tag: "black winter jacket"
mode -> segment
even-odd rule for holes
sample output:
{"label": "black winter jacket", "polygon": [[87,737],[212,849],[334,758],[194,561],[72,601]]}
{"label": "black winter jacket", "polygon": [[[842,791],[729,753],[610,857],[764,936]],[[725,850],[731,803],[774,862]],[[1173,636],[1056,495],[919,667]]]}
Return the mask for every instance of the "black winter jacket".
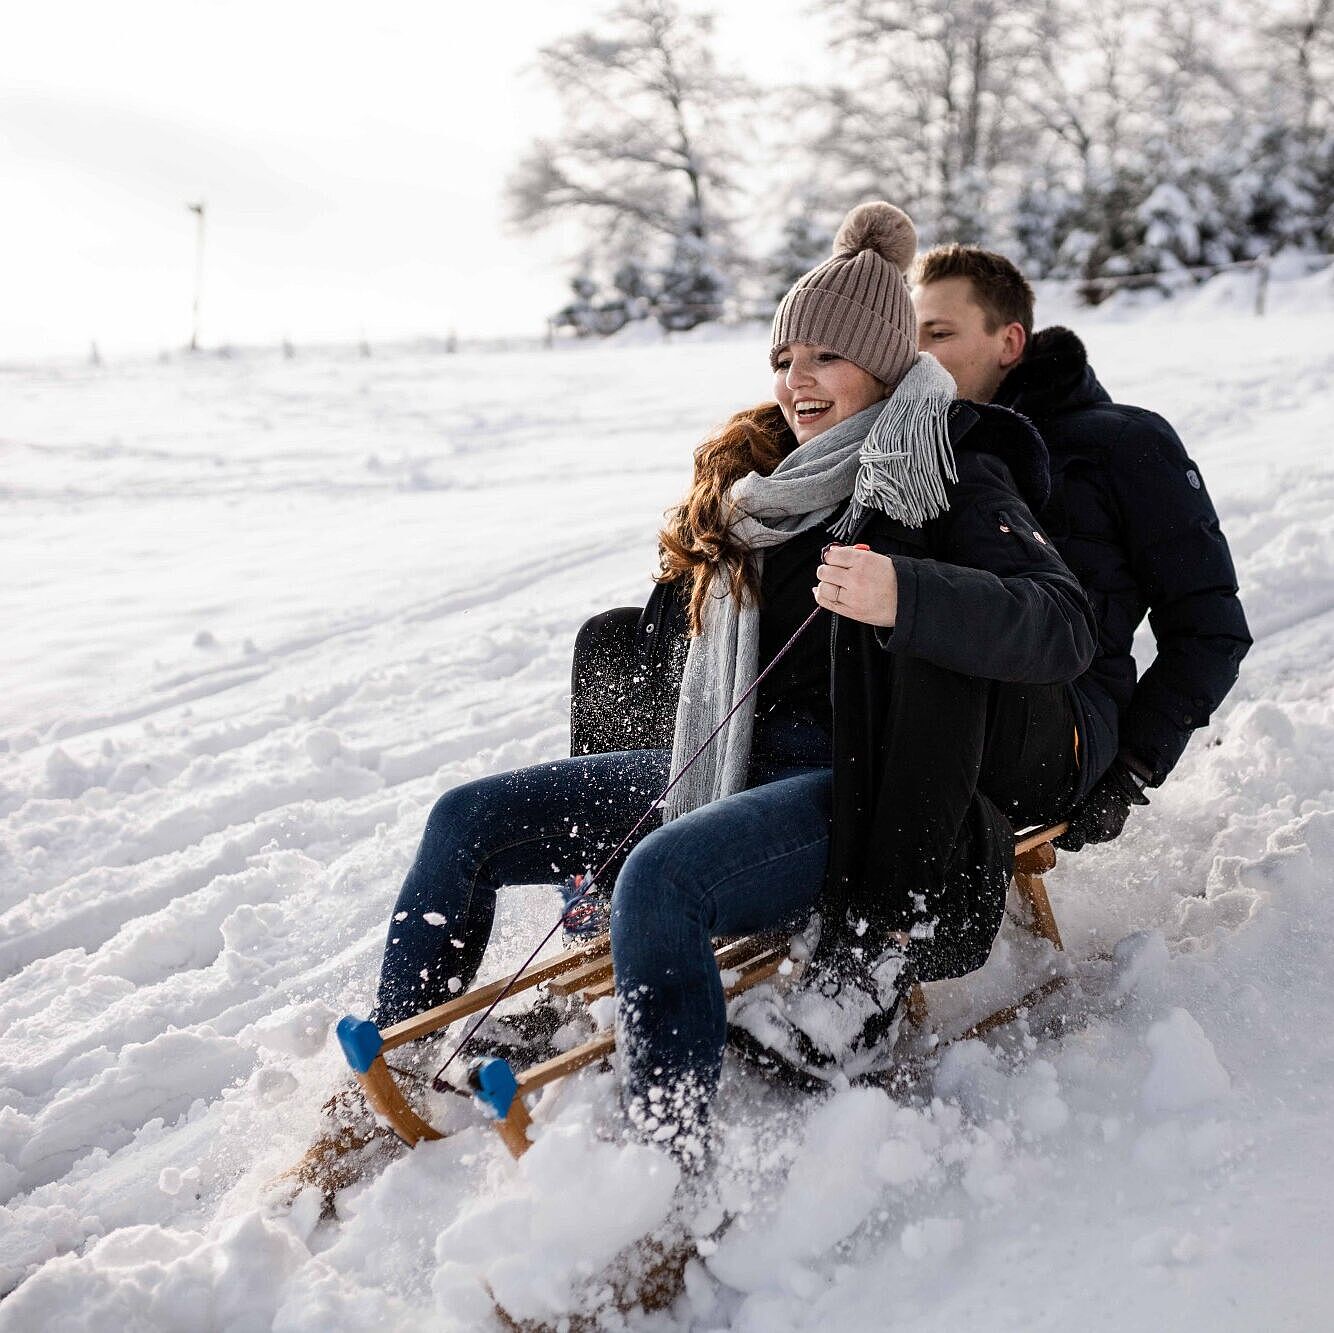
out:
{"label": "black winter jacket", "polygon": [[[1079,583],[1032,516],[1049,497],[1046,449],[1028,422],[1003,408],[957,402],[951,409],[950,424],[959,481],[949,486],[949,510],[915,530],[873,511],[852,538],[894,559],[900,592],[896,625],[888,631],[830,614],[808,630],[830,635],[834,800],[826,899],[882,902],[888,924],[907,929],[925,919],[936,920],[942,950],[921,976],[957,975],[982,965],[1000,922],[1013,856],[1013,831],[989,802],[973,800],[979,754],[907,756],[919,775],[939,770],[943,783],[935,788],[909,774],[888,723],[897,661],[925,664],[912,669],[944,673],[961,692],[959,706],[985,708],[988,681],[1069,682],[1085,672],[1095,649],[1093,616]],[[638,648],[646,679],[665,682],[646,742],[669,746],[686,631],[686,607],[676,584],[658,584],[639,621]],[[885,816],[884,792],[897,791],[893,816]]]}
{"label": "black winter jacket", "polygon": [[[1035,334],[1024,361],[1008,375],[995,399],[1032,419],[1046,443],[1052,470],[1052,497],[1040,518],[1093,603],[1099,641],[1092,666],[1075,685],[1085,749],[1084,792],[1121,749],[1159,785],[1179,760],[1193,730],[1205,725],[1237,679],[1239,663],[1251,644],[1230,553],[1199,470],[1166,420],[1148,411],[1114,403],[1095,377],[1081,341],[1066,328],[1054,327]],[[1131,641],[1147,611],[1158,654],[1137,684]]]}

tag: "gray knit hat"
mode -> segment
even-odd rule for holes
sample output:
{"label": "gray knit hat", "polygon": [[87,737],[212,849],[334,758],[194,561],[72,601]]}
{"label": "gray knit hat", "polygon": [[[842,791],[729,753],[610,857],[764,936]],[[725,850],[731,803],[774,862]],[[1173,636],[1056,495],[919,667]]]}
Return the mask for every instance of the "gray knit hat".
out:
{"label": "gray knit hat", "polygon": [[917,242],[915,228],[906,213],[885,201],[863,202],[848,213],[835,238],[832,257],[796,281],[779,305],[772,325],[771,362],[785,345],[796,341],[829,347],[893,388],[912,366],[918,354],[916,317],[904,276],[915,255]]}

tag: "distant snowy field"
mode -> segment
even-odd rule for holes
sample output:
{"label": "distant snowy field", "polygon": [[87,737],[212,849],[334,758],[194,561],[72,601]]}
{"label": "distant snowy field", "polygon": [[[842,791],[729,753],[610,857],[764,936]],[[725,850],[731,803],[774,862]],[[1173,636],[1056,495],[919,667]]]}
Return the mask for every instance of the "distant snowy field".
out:
{"label": "distant snowy field", "polygon": [[[514,1315],[556,1323],[575,1283],[661,1215],[668,1181],[652,1153],[602,1142],[613,1100],[609,1075],[588,1073],[542,1107],[539,1143],[518,1167],[482,1126],[418,1150],[340,1199],[341,1222],[320,1224],[312,1198],[280,1210],[265,1185],[303,1152],[344,1069],[327,1033],[333,1018],[368,1005],[389,908],[434,796],[458,781],[565,753],[570,644],[585,616],[646,595],[659,516],[687,484],[692,446],[712,422],[768,393],[764,336],[495,355],[270,356],[0,372],[0,1187],[0,1329],[474,1329],[494,1326],[490,1288]],[[1328,274],[1275,281],[1266,317],[1250,314],[1250,279],[1223,279],[1169,306],[1072,313],[1047,300],[1042,322],[1074,322],[1112,394],[1168,415],[1202,468],[1235,552],[1256,644],[1230,701],[1120,842],[1063,859],[1048,882],[1086,1000],[1066,1033],[1052,1005],[1001,1039],[953,1046],[912,1098],[851,1091],[817,1104],[729,1075],[725,1201],[742,1216],[717,1246],[706,1243],[673,1310],[632,1322],[653,1329],[1306,1330],[1334,1325],[1334,445],[1334,287]],[[500,972],[554,920],[554,894],[536,886],[511,892],[486,972]],[[994,956],[992,984],[1032,963],[1008,927]]]}

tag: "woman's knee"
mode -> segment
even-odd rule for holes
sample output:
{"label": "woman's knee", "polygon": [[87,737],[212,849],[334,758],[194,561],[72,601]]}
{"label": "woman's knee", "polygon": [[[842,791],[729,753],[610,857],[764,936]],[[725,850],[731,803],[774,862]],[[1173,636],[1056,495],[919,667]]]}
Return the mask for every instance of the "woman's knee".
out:
{"label": "woman's knee", "polygon": [[486,821],[494,818],[501,793],[498,777],[488,777],[464,783],[445,792],[435,802],[427,819],[426,836],[433,840],[451,838],[462,843],[469,841],[473,832]]}
{"label": "woman's knee", "polygon": [[689,871],[681,854],[681,836],[673,824],[653,831],[630,852],[617,879],[612,898],[612,931],[614,944],[619,930],[628,932],[635,938],[649,938],[660,935],[654,920],[666,917],[674,921],[690,918],[700,912],[702,904],[699,882]]}

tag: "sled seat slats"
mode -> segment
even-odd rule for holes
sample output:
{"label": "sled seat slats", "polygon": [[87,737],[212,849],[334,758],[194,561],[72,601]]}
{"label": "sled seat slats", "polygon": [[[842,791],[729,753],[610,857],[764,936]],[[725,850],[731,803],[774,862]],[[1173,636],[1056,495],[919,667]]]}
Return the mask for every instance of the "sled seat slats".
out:
{"label": "sled seat slats", "polygon": [[[715,958],[721,972],[729,972],[757,961],[773,959],[777,965],[788,955],[788,937],[777,938],[767,935],[746,937],[715,948]],[[557,993],[577,993],[586,1004],[613,994],[615,984],[612,970],[609,965],[580,988],[570,987]],[[557,984],[567,984],[568,978],[562,978],[548,988],[554,992]],[[727,989],[729,999],[733,992]]]}
{"label": "sled seat slats", "polygon": [[739,977],[725,988],[729,999],[776,975],[788,957],[788,949],[779,947],[767,952],[750,960],[741,968]]}
{"label": "sled seat slats", "polygon": [[[507,977],[501,977],[451,1001],[387,1028],[382,1034],[383,1050],[391,1050],[485,1008],[503,992],[511,979]],[[517,993],[536,986],[587,964],[588,960],[606,957],[605,967],[610,968],[610,939],[604,935],[587,945],[537,966],[525,974],[511,989],[511,993]]]}
{"label": "sled seat slats", "polygon": [[[548,993],[560,996],[578,995],[586,1001],[611,993],[612,964],[609,956],[604,955],[597,960],[575,967],[547,982]],[[721,971],[732,968],[747,960],[780,945],[780,937],[767,933],[727,940],[714,950]],[[786,935],[781,940],[782,947],[786,948]]]}
{"label": "sled seat slats", "polygon": [[[748,980],[744,986],[740,984],[742,978],[751,978],[753,973],[767,965],[772,964],[764,973],[766,977],[774,973],[788,955],[786,944],[773,946],[728,965],[720,960],[720,971],[729,972],[742,968],[741,976],[725,987],[725,994],[729,998],[757,982],[753,979]],[[579,993],[582,1000],[587,1004],[606,997],[614,993],[614,977],[610,974]]]}
{"label": "sled seat slats", "polygon": [[[722,971],[738,971],[737,975],[726,989],[729,998],[773,975],[787,956],[786,937],[780,943],[771,937],[747,937],[721,946],[714,952]],[[614,1032],[608,1031],[575,1049],[530,1067],[517,1077],[521,1092],[531,1091],[602,1058],[613,1050],[615,1045]],[[610,971],[608,966],[607,994],[611,992]],[[557,993],[569,994],[568,988]]]}
{"label": "sled seat slats", "polygon": [[609,954],[604,958],[571,970],[547,983],[549,993],[560,996],[583,994],[586,990],[612,975],[612,962]]}

